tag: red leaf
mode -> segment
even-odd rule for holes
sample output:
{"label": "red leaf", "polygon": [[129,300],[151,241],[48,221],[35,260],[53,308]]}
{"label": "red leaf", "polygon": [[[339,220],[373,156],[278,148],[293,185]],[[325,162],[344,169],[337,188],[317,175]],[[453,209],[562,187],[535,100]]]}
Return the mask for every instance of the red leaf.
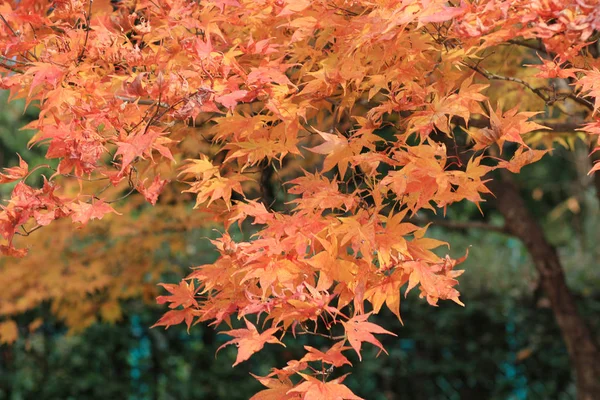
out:
{"label": "red leaf", "polygon": [[145,188],[144,184],[146,180],[137,184],[136,190],[143,195],[146,200],[153,205],[156,205],[156,203],[160,194],[164,188],[169,182],[169,180],[161,180],[159,175],[156,175],[151,185],[147,188]]}
{"label": "red leaf", "polygon": [[7,256],[19,258],[25,257],[27,255],[28,251],[27,249],[18,249],[11,246],[1,245],[0,246],[0,254]]}
{"label": "red leaf", "polygon": [[28,173],[28,164],[22,159],[20,155],[18,155],[19,159],[19,166],[12,167],[8,168],[4,168],[4,171],[0,175],[0,184],[5,183],[11,182],[26,177]]}
{"label": "red leaf", "polygon": [[49,84],[55,89],[58,83],[62,78],[65,72],[61,68],[54,64],[46,63],[41,63],[37,62],[32,64],[35,65],[29,68],[26,73],[27,75],[32,74],[34,75],[30,85],[29,96],[31,96],[32,91],[37,87],[45,83]]}
{"label": "red leaf", "polygon": [[231,110],[238,104],[238,102],[246,96],[248,92],[244,90],[237,90],[230,93],[223,95],[215,97],[215,101],[219,102],[224,106]]}
{"label": "red leaf", "polygon": [[110,205],[106,203],[101,200],[97,200],[92,203],[88,203],[79,201],[78,203],[72,203],[70,207],[72,211],[71,217],[73,222],[78,222],[84,225],[88,223],[90,219],[102,219],[106,213],[111,213],[120,214],[113,209]]}

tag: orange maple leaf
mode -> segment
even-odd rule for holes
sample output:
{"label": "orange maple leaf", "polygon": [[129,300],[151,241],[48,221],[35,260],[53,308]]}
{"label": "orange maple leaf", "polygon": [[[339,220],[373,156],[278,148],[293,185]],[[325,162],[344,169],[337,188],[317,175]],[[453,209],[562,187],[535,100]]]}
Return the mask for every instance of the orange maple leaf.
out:
{"label": "orange maple leaf", "polygon": [[340,135],[323,132],[315,130],[325,141],[325,142],[308,150],[320,154],[327,155],[324,161],[322,172],[326,172],[333,168],[336,164],[340,173],[340,177],[344,177],[349,163],[352,156],[356,154],[350,145],[348,139]]}
{"label": "orange maple leaf", "polygon": [[157,303],[159,304],[172,303],[168,306],[173,309],[179,306],[186,308],[191,306],[198,307],[198,304],[195,297],[198,288],[195,288],[194,282],[181,281],[179,285],[171,284],[158,284],[167,290],[172,295],[157,297]]}
{"label": "orange maple leaf", "polygon": [[218,333],[225,334],[236,338],[227,342],[218,348],[217,352],[223,348],[231,344],[235,344],[238,348],[238,352],[236,360],[233,366],[249,359],[251,355],[261,350],[266,343],[280,344],[285,347],[286,345],[272,335],[281,328],[273,327],[268,329],[260,333],[252,323],[245,319],[247,329],[237,329]]}
{"label": "orange maple leaf", "polygon": [[299,373],[306,381],[301,383],[289,391],[288,393],[303,393],[302,400],[309,400],[317,399],[321,400],[364,400],[364,399],[356,395],[346,386],[341,383],[346,376],[346,375],[328,382],[323,382],[309,375]]}
{"label": "orange maple leaf", "polygon": [[397,270],[390,275],[384,278],[377,284],[372,286],[366,291],[365,296],[373,304],[373,313],[378,314],[384,302],[387,306],[389,310],[393,312],[401,322],[400,311],[400,287],[407,281],[407,277],[401,270]]}
{"label": "orange maple leaf", "polygon": [[406,291],[406,295],[419,283],[422,291],[422,297],[427,297],[427,301],[432,305],[436,305],[439,298],[452,300],[458,304],[464,306],[464,305],[459,299],[459,292],[453,288],[458,282],[453,278],[461,274],[463,271],[448,271],[445,273],[436,274],[433,270],[436,266],[429,266],[421,261],[410,261],[403,264],[404,271],[410,271],[410,275]]}
{"label": "orange maple leaf", "polygon": [[35,88],[46,83],[50,84],[54,88],[56,88],[57,84],[63,77],[65,73],[63,69],[59,67],[55,64],[48,63],[34,62],[32,67],[29,68],[26,73],[28,75],[33,75],[33,78],[31,82],[29,91],[28,96],[30,96]]}
{"label": "orange maple leaf", "polygon": [[519,105],[503,113],[499,105],[495,111],[488,102],[488,106],[490,111],[490,128],[483,128],[470,133],[473,138],[476,142],[474,149],[482,149],[497,142],[501,151],[505,141],[514,142],[527,147],[523,140],[522,135],[535,130],[548,129],[549,128],[528,120],[540,112],[518,112]]}
{"label": "orange maple leaf", "polygon": [[523,152],[523,147],[519,147],[512,158],[508,161],[502,161],[498,164],[498,168],[504,168],[514,173],[520,173],[521,168],[532,163],[536,162],[542,158],[550,150],[535,150],[531,149]]}
{"label": "orange maple leaf", "polygon": [[342,345],[346,342],[342,341],[335,344],[325,353],[318,350],[310,346],[303,346],[308,352],[300,361],[304,361],[308,362],[313,361],[321,361],[325,363],[330,364],[336,367],[340,367],[346,364],[352,365],[350,361],[342,354],[342,351],[349,349],[349,347],[345,347]]}
{"label": "orange maple leaf", "polygon": [[362,342],[368,342],[376,346],[387,354],[387,352],[382,345],[373,335],[373,333],[382,334],[387,334],[397,336],[397,335],[384,329],[378,325],[368,322],[367,320],[372,313],[368,313],[366,314],[358,315],[345,322],[341,321],[346,331],[346,337],[352,347],[358,355],[360,360],[363,361],[360,353],[362,344]]}
{"label": "orange maple leaf", "polygon": [[301,397],[296,393],[288,393],[293,386],[290,380],[285,378],[282,380],[275,378],[257,376],[251,373],[251,375],[267,388],[257,393],[249,399],[252,400],[289,400],[298,399]]}
{"label": "orange maple leaf", "polygon": [[187,308],[180,310],[171,310],[167,312],[153,325],[150,327],[153,328],[159,326],[164,326],[167,330],[170,326],[179,324],[185,321],[188,329],[188,334],[195,314],[195,310],[191,308]]}

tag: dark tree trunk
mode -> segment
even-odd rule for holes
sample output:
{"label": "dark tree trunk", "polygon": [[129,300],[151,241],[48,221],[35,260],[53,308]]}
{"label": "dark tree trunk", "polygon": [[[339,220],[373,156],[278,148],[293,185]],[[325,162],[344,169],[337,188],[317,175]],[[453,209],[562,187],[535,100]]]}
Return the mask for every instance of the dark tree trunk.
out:
{"label": "dark tree trunk", "polygon": [[577,400],[600,400],[600,351],[594,335],[581,316],[579,312],[573,295],[566,284],[564,272],[556,250],[547,240],[541,227],[531,214],[511,177],[504,174],[502,178],[487,184],[496,196],[497,208],[504,217],[508,231],[523,242],[531,255],[535,266],[539,274],[541,287],[549,300],[576,374]]}

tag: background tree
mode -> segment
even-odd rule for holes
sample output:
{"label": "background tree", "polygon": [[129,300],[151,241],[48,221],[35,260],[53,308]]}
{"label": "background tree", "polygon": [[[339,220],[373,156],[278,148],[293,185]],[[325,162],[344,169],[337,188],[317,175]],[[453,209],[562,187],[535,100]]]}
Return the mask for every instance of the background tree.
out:
{"label": "background tree", "polygon": [[[171,165],[201,153],[200,157],[186,161],[179,174],[200,207],[228,230],[213,242],[221,255],[214,263],[201,266],[180,283],[162,285],[170,293],[157,299],[171,308],[156,325],[230,322],[235,315],[243,326],[226,332],[238,347],[236,365],[269,343],[280,344],[299,334],[326,337],[332,342],[326,353],[307,346],[305,355],[258,380],[267,387],[254,398],[358,398],[343,384],[335,369],[349,363],[345,355],[354,351],[360,356],[364,341],[386,350],[373,334],[393,334],[367,319],[385,306],[399,318],[400,288],[415,289],[432,305],[445,298],[460,304],[455,266],[462,261],[432,251],[444,243],[425,236],[425,229],[408,220],[464,200],[479,204],[492,188],[506,225],[501,229],[521,238],[532,255],[576,369],[579,398],[590,399],[599,395],[598,345],[581,317],[567,288],[559,258],[528,211],[508,173],[540,159],[547,151],[533,148],[565,139],[558,132],[579,129],[589,135],[599,134],[596,117],[598,76],[592,45],[599,16],[595,7],[569,2],[446,2],[234,1],[57,2],[44,6],[36,2],[6,2],[0,5],[2,87],[40,106],[39,118],[28,126],[38,131],[30,143],[48,145],[46,157],[59,163],[32,169],[48,168],[40,188],[27,183],[31,173],[25,161],[4,171],[2,182],[17,182],[0,216],[3,255],[23,257],[27,251],[16,237],[64,221],[82,224],[105,217],[139,219],[151,229],[175,233],[192,223],[186,213],[146,216],[146,205],[113,206],[137,190],[152,206],[175,174]],[[49,293],[10,307],[4,314],[19,312],[51,298],[64,319],[81,304]],[[107,264],[90,249],[82,263],[94,282],[102,279]],[[250,223],[259,226],[253,240],[234,241],[228,232],[235,223],[243,229]],[[103,317],[110,320],[117,312],[121,294],[108,299]],[[76,299],[97,288],[80,278],[73,291]],[[15,322],[3,322],[3,336],[14,336]],[[91,301],[79,315],[96,315]]]}

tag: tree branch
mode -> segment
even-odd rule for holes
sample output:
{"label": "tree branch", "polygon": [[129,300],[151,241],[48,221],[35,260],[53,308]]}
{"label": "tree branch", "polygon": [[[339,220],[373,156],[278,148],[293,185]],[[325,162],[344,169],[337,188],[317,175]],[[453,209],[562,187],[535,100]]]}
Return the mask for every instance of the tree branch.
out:
{"label": "tree branch", "polygon": [[[549,58],[553,60],[558,56],[555,53],[549,52],[541,43],[537,44],[532,44],[524,40],[508,40],[508,43],[528,48],[536,51],[545,55]],[[573,93],[567,94],[562,94],[579,104],[584,106],[590,110],[594,112],[594,104],[580,97]],[[571,63],[566,60],[563,64],[567,67],[572,67]],[[566,83],[571,85],[572,80],[562,79],[568,82]]]}
{"label": "tree branch", "polygon": [[154,100],[150,99],[143,99],[124,96],[118,95],[114,97],[125,102],[132,103],[136,103],[140,105],[146,105],[150,106],[157,105],[162,108],[168,108],[171,106],[167,103],[163,102],[158,102]]}
{"label": "tree branch", "polygon": [[[0,19],[3,23],[14,36],[18,38],[20,37],[19,32],[15,31],[10,25],[3,15],[1,13],[0,15]],[[37,56],[35,54],[28,50],[27,52],[33,59],[38,60]]]}
{"label": "tree branch", "polygon": [[477,65],[472,65],[465,63],[462,64],[485,77],[487,80],[499,80],[513,82],[523,86],[542,99],[547,105],[551,105],[557,101],[566,98],[568,98],[584,106],[590,110],[594,111],[594,104],[589,101],[582,98],[573,93],[560,93],[549,96],[543,92],[554,91],[547,88],[538,88],[534,87],[527,82],[521,79],[513,77],[500,75],[492,73]]}
{"label": "tree branch", "polygon": [[19,74],[24,74],[24,71],[11,65],[0,62],[0,67]]}
{"label": "tree branch", "polygon": [[532,44],[524,40],[518,40],[514,39],[516,40],[508,40],[507,42],[511,44],[529,48],[530,49],[535,50],[548,56],[554,59],[555,55],[550,53],[545,49],[541,43],[537,44],[538,45]]}
{"label": "tree branch", "polygon": [[86,17],[86,33],[83,45],[80,53],[78,57],[77,58],[77,64],[79,64],[83,59],[88,41],[89,37],[89,33],[91,29],[90,25],[91,17],[92,10],[93,0],[89,0],[89,5]]}
{"label": "tree branch", "polygon": [[543,89],[539,88],[535,88],[528,83],[518,78],[506,76],[502,76],[494,73],[492,73],[483,68],[476,65],[472,65],[465,63],[462,64],[480,74],[489,80],[499,80],[512,82],[517,83],[525,87],[531,91],[547,103],[551,100],[547,95],[543,93]]}
{"label": "tree branch", "polygon": [[[567,122],[547,122],[539,120],[534,122],[545,126],[556,132],[567,132],[582,131],[583,126],[585,123],[585,121],[581,119],[573,120]],[[469,126],[477,128],[485,128],[489,127],[489,120],[485,119],[474,119],[469,121]],[[451,123],[458,125],[464,125],[460,117],[452,117]]]}

